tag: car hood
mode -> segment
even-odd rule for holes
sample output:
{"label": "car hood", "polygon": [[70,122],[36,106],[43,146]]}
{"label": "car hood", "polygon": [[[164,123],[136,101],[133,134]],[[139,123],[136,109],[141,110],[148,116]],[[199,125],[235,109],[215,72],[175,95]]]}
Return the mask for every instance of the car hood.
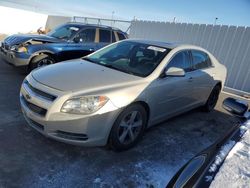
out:
{"label": "car hood", "polygon": [[47,35],[35,35],[29,34],[31,35],[18,34],[20,35],[12,35],[6,38],[5,37],[4,43],[8,45],[9,46],[17,45],[23,43],[24,43],[30,40],[42,42],[50,42],[48,43],[62,42],[61,40],[53,37],[51,37]]}
{"label": "car hood", "polygon": [[90,92],[98,90],[124,86],[125,85],[131,85],[135,84],[143,78],[139,77],[125,73],[109,68],[96,64],[80,59],[73,60],[62,62],[57,64],[51,65],[35,70],[31,74],[34,79],[42,84],[55,89],[63,91],[71,92],[78,91]]}

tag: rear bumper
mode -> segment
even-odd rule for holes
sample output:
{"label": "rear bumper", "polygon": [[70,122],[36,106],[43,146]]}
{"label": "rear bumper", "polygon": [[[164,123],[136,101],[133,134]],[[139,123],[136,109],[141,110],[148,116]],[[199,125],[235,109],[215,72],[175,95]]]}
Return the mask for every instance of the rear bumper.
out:
{"label": "rear bumper", "polygon": [[8,51],[4,49],[1,46],[0,49],[0,57],[6,62],[12,65],[17,66],[27,66],[29,63],[30,58],[29,54],[19,53],[14,52],[12,51]]}

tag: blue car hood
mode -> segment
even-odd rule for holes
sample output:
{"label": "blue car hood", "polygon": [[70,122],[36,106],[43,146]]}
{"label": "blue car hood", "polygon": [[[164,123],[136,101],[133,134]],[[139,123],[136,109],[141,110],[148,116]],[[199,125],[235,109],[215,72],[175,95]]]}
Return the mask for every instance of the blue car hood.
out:
{"label": "blue car hood", "polygon": [[22,34],[17,34],[19,35],[12,35],[6,38],[5,37],[4,43],[5,43],[9,46],[17,45],[28,41],[30,40],[44,42],[55,43],[55,42],[59,43],[57,42],[62,42],[62,40],[52,37],[51,37],[47,35],[37,35],[29,34],[31,35],[24,34],[26,35]]}

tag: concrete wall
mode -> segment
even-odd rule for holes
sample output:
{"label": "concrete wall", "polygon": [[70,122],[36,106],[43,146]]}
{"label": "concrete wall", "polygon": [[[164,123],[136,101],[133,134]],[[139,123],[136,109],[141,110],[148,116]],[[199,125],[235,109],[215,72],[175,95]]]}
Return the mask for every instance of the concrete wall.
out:
{"label": "concrete wall", "polygon": [[49,15],[47,20],[45,28],[47,32],[48,31],[49,31],[62,24],[72,21],[72,17],[57,16],[53,16]]}
{"label": "concrete wall", "polygon": [[169,42],[177,42],[193,44],[198,45],[208,50],[217,57],[218,60],[227,67],[228,73],[227,79],[225,85],[227,90],[232,91],[235,93],[240,92],[238,93],[249,94],[250,92],[250,27],[244,27],[213,25],[197,24],[177,23],[161,22],[139,21],[133,21],[131,25],[130,34],[130,38],[137,38],[153,40],[157,40]]}

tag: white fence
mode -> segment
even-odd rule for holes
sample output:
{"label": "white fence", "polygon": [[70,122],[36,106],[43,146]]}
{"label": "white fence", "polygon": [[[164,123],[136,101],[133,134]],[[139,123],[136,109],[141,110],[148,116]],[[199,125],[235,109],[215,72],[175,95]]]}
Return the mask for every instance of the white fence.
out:
{"label": "white fence", "polygon": [[217,57],[218,60],[227,67],[228,73],[226,83],[226,88],[237,92],[249,94],[250,92],[250,27],[242,27],[218,25],[193,24],[181,23],[158,22],[144,21],[133,21],[131,25],[130,32],[130,38],[139,38],[153,40],[157,40],[169,42],[178,42],[198,45],[208,50]]}

